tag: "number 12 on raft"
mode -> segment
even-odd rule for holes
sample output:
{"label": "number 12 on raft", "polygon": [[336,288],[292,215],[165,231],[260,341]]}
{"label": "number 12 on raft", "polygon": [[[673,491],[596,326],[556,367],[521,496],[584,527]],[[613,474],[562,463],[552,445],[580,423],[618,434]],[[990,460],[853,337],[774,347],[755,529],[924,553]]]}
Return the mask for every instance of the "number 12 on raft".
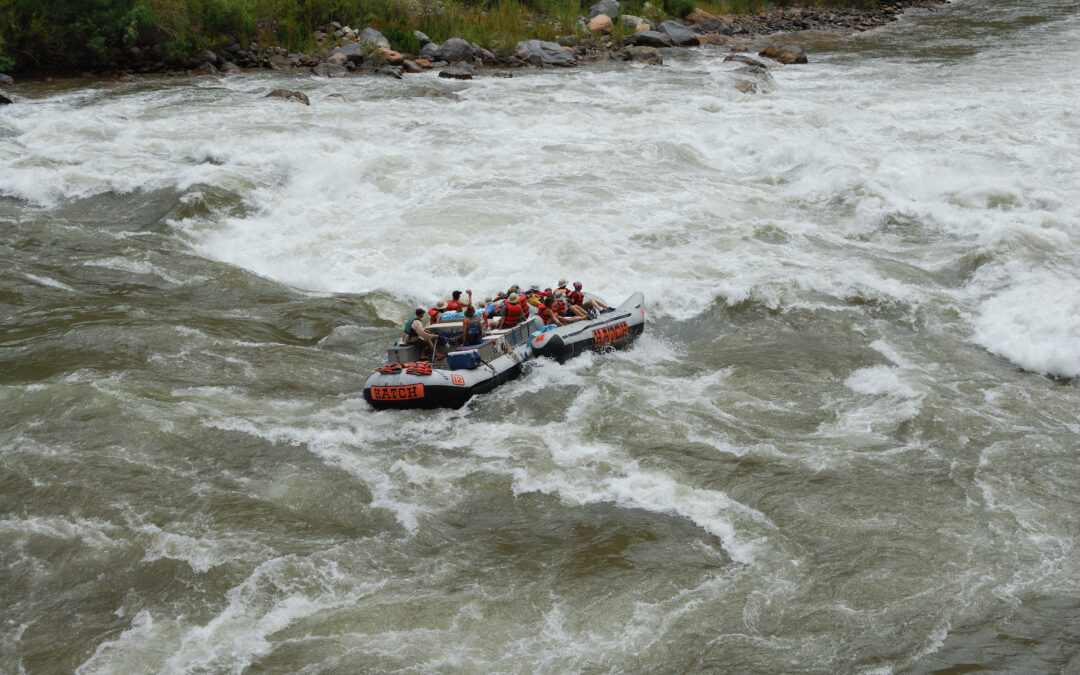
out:
{"label": "number 12 on raft", "polygon": [[627,337],[629,333],[629,328],[627,322],[622,322],[615,324],[595,329],[592,331],[594,346],[602,346],[615,343]]}

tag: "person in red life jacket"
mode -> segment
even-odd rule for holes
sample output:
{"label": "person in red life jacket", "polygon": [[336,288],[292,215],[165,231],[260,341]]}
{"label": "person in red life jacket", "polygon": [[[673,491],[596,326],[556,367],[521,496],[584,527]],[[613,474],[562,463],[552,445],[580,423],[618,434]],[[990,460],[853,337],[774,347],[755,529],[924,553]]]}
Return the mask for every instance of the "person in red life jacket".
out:
{"label": "person in red life jacket", "polygon": [[437,336],[429,332],[424,328],[422,318],[426,312],[421,308],[417,308],[413,319],[407,321],[404,327],[404,334],[401,340],[402,344],[411,344],[422,343],[426,344],[433,354],[435,351],[435,340]]}
{"label": "person in red life jacket", "polygon": [[595,309],[597,313],[610,309],[610,307],[594,298],[585,298],[582,292],[582,282],[574,281],[574,291],[566,294],[570,305],[579,316],[588,316],[590,309]]}
{"label": "person in red life jacket", "polygon": [[466,292],[468,295],[468,301],[466,302],[461,301],[462,292],[458,290],[452,291],[452,299],[446,303],[446,307],[447,311],[461,311],[466,307],[472,304],[472,297],[471,290],[467,289]]}
{"label": "person in red life jacket", "polygon": [[544,299],[544,303],[540,309],[539,314],[545,325],[549,325],[553,323],[562,326],[581,319],[576,317],[570,318],[560,316],[558,312],[558,296],[549,296]]}
{"label": "person in red life jacket", "polygon": [[430,318],[429,325],[440,323],[442,312],[447,310],[447,305],[446,301],[441,300],[436,303],[436,305],[428,310],[428,313]]}
{"label": "person in red life jacket", "polygon": [[511,328],[527,318],[527,311],[522,309],[519,294],[515,292],[510,294],[504,303],[500,313],[501,319],[500,328]]}
{"label": "person in red life jacket", "polygon": [[529,317],[531,310],[531,305],[528,298],[523,294],[519,294],[519,303],[522,309],[523,313],[521,320],[523,322]]}
{"label": "person in red life jacket", "polygon": [[562,323],[571,323],[580,320],[586,317],[578,315],[567,302],[565,294],[557,290],[554,296],[552,307],[558,317],[562,319]]}
{"label": "person in red life jacket", "polygon": [[565,294],[569,294],[569,281],[564,278],[559,280],[557,286],[554,290],[555,295],[561,291]]}

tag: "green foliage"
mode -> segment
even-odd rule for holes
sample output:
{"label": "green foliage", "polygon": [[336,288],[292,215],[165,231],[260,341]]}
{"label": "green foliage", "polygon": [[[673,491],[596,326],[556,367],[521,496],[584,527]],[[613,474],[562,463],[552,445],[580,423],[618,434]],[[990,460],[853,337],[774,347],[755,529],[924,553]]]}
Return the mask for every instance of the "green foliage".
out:
{"label": "green foliage", "polygon": [[398,26],[388,26],[382,31],[384,35],[388,40],[393,50],[404,53],[415,54],[419,52],[420,48],[420,40],[413,34],[412,30],[403,29]]}
{"label": "green foliage", "polygon": [[683,18],[695,10],[695,5],[693,0],[664,0],[664,8],[667,13],[678,18]]}

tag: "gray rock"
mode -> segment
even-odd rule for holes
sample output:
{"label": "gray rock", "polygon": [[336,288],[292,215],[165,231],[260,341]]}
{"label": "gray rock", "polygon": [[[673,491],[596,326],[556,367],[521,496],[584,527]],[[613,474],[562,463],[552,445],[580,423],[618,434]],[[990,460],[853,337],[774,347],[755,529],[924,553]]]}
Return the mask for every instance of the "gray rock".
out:
{"label": "gray rock", "polygon": [[344,53],[338,52],[334,52],[326,59],[326,63],[334,65],[343,66],[349,61],[348,56]]}
{"label": "gray rock", "polygon": [[220,69],[220,73],[224,75],[228,75],[241,73],[242,69],[236,64],[230,61],[225,61],[222,65]]}
{"label": "gray rock", "polygon": [[424,33],[418,30],[414,30],[412,34],[418,40],[421,47],[431,43],[431,39]]}
{"label": "gray rock", "polygon": [[0,85],[10,86],[14,85],[14,80],[11,76],[4,74],[0,73]]}
{"label": "gray rock", "polygon": [[0,105],[5,105],[12,104],[13,100],[10,97],[4,90],[0,89]]}
{"label": "gray rock", "polygon": [[643,18],[637,16],[624,14],[619,19],[619,23],[625,28],[629,30],[635,30],[638,25],[645,21]]}
{"label": "gray rock", "polygon": [[332,21],[327,27],[329,29],[327,32],[338,30],[342,30],[343,26],[337,21]]}
{"label": "gray rock", "polygon": [[663,58],[658,48],[646,46],[630,46],[624,50],[630,60],[642,62],[652,65],[663,65]]}
{"label": "gray rock", "polygon": [[284,100],[304,103],[306,105],[310,105],[309,98],[301,92],[278,89],[269,93],[266,97],[280,98]]}
{"label": "gray rock", "polygon": [[218,69],[210,62],[203,62],[195,71],[202,74],[217,76],[219,73]]}
{"label": "gray rock", "polygon": [[435,57],[440,45],[430,42],[422,46],[418,57],[432,61],[439,60]]}
{"label": "gray rock", "polygon": [[205,63],[217,64],[219,62],[219,58],[213,51],[209,50],[203,50],[197,58],[200,62]]}
{"label": "gray rock", "polygon": [[578,65],[574,55],[556,43],[533,39],[519,42],[516,49],[516,56],[521,59],[533,65],[542,66],[569,67]]}
{"label": "gray rock", "polygon": [[802,48],[796,45],[783,45],[781,46],[773,46],[767,47],[759,52],[759,56],[766,57],[783,64],[804,64],[809,62]]}
{"label": "gray rock", "polygon": [[396,79],[402,79],[402,70],[400,67],[387,65],[388,66],[383,66],[377,69],[375,74],[385,76],[393,77]]}
{"label": "gray rock", "polygon": [[328,60],[332,59],[335,55],[342,55],[349,61],[356,63],[363,63],[365,51],[369,49],[363,44],[358,42],[342,46],[333,50]]}
{"label": "gray rock", "polygon": [[657,31],[641,31],[624,37],[623,43],[632,46],[667,47],[671,47],[672,43],[671,38],[665,33]]}
{"label": "gray rock", "polygon": [[434,55],[434,60],[445,61],[449,63],[466,62],[471,62],[475,57],[475,48],[465,40],[460,38],[450,38],[440,45]]}
{"label": "gray rock", "polygon": [[274,70],[288,70],[294,67],[293,61],[289,57],[276,54],[274,54],[269,57],[268,62],[269,66]]}
{"label": "gray rock", "polygon": [[735,32],[733,26],[722,19],[718,17],[709,17],[695,23],[693,27],[694,32],[701,34],[710,34],[731,35]]}
{"label": "gray rock", "polygon": [[700,45],[700,41],[697,35],[687,27],[674,21],[664,21],[659,29],[670,37],[673,45],[685,47]]}
{"label": "gray rock", "polygon": [[440,70],[439,77],[442,78],[466,80],[473,79],[476,73],[475,67],[469,63],[459,62]]}
{"label": "gray rock", "polygon": [[334,78],[346,77],[348,74],[348,70],[344,64],[325,62],[315,66],[312,70],[312,75],[321,77]]}
{"label": "gray rock", "polygon": [[616,0],[601,0],[590,7],[589,20],[600,14],[604,14],[614,20],[619,17],[620,9],[620,3]]}
{"label": "gray rock", "polygon": [[357,35],[357,42],[361,44],[366,42],[370,42],[382,47],[390,49],[390,41],[380,32],[373,28],[368,27],[359,31]]}
{"label": "gray rock", "polygon": [[407,73],[414,74],[422,73],[424,69],[418,64],[413,61],[406,59],[403,63],[402,69]]}

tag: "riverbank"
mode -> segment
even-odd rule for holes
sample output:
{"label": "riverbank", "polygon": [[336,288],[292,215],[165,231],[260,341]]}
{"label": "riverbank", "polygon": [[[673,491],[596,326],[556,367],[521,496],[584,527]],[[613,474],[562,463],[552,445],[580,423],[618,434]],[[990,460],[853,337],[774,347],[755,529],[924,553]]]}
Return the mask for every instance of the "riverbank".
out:
{"label": "riverbank", "polygon": [[[128,79],[142,75],[172,76],[225,75],[246,71],[310,69],[316,76],[343,77],[355,74],[372,74],[399,77],[436,68],[444,76],[465,79],[492,69],[504,77],[510,69],[529,67],[570,67],[586,63],[620,60],[662,64],[662,48],[704,45],[729,46],[734,51],[757,48],[765,38],[775,37],[779,46],[787,35],[807,31],[863,31],[887,24],[911,8],[930,8],[947,0],[898,0],[871,7],[787,7],[740,14],[714,14],[698,9],[677,20],[657,20],[620,12],[619,2],[603,0],[590,7],[588,19],[580,16],[578,31],[549,40],[524,40],[509,48],[496,47],[498,40],[489,40],[487,45],[455,36],[437,44],[417,29],[404,41],[398,31],[392,33],[393,40],[374,28],[358,29],[335,22],[318,27],[306,41],[313,47],[294,51],[280,44],[251,41],[245,45],[235,41],[221,48],[201,50],[180,64],[168,60],[164,44],[112,51],[115,67],[78,69],[62,72],[30,72],[19,79],[77,76]],[[419,47],[411,52],[400,48],[403,43]],[[15,82],[7,75],[0,85],[9,86]],[[0,99],[15,100],[0,91]]]}

